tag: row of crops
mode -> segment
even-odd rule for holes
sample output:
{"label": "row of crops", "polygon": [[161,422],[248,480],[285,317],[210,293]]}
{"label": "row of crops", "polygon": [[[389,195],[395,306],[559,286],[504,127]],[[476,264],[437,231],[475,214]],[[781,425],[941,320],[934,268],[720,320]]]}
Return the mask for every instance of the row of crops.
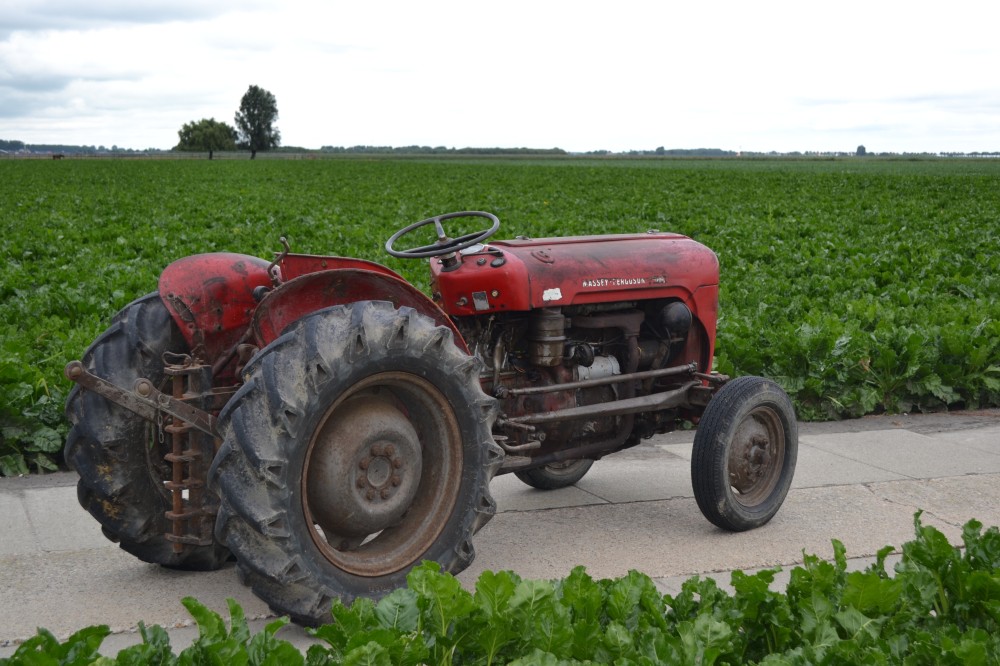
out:
{"label": "row of crops", "polygon": [[356,256],[385,263],[423,288],[427,283],[425,265],[388,258],[381,247],[385,238],[406,223],[449,210],[481,209],[494,212],[502,219],[501,237],[637,232],[652,228],[686,233],[716,250],[723,270],[717,369],[728,374],[759,374],[777,379],[793,396],[801,419],[844,418],[875,412],[1000,406],[1000,161],[561,160],[480,160],[333,159],[290,161],[230,161],[0,160],[0,475],[56,468],[66,428],[61,409],[70,384],[61,376],[64,363],[79,356],[124,304],[155,289],[158,274],[170,261],[192,253],[227,250],[269,257],[286,235],[296,251]]}

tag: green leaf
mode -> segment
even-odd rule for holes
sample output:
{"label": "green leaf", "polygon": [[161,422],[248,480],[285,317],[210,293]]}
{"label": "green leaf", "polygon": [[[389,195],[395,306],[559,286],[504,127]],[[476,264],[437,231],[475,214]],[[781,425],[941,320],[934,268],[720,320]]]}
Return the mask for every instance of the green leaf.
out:
{"label": "green leaf", "polygon": [[536,648],[524,656],[509,662],[508,666],[563,666],[568,663],[551,654]]}
{"label": "green leaf", "polygon": [[605,629],[603,639],[603,644],[613,659],[617,660],[630,654],[633,650],[633,632],[624,626],[616,622],[610,622]]}
{"label": "green leaf", "polygon": [[226,631],[224,622],[220,615],[209,609],[193,597],[188,597],[182,598],[181,602],[191,615],[198,625],[199,631],[199,638],[207,642],[214,642],[226,637]]}
{"label": "green leaf", "polygon": [[244,644],[248,642],[250,638],[250,631],[242,607],[231,597],[226,599],[230,614],[230,629],[229,636],[238,642]]}
{"label": "green leaf", "polygon": [[420,613],[418,606],[416,593],[406,588],[401,588],[394,591],[379,601],[376,607],[375,612],[381,626],[401,632],[410,632],[416,630],[419,621]]}
{"label": "green leaf", "polygon": [[521,579],[511,572],[503,571],[496,573],[489,571],[484,571],[480,576],[475,586],[475,597],[476,606],[490,619],[498,617],[507,613],[515,590]]}
{"label": "green leaf", "polygon": [[393,666],[390,656],[387,650],[376,642],[371,642],[354,649],[345,656],[342,662],[344,666]]}
{"label": "green leaf", "polygon": [[475,605],[471,595],[461,587],[460,583],[452,575],[440,573],[440,565],[432,562],[425,562],[411,571],[407,578],[409,586],[418,596],[417,604],[420,610],[424,629],[434,636],[447,639],[453,621],[466,615]]}
{"label": "green leaf", "polygon": [[604,590],[586,572],[585,568],[581,566],[576,566],[558,587],[562,602],[569,605],[575,622],[597,623],[601,620],[602,610],[604,603]]}
{"label": "green leaf", "polygon": [[27,464],[23,455],[19,454],[9,454],[0,457],[0,475],[8,477],[27,475],[29,471]]}
{"label": "green leaf", "polygon": [[[276,638],[274,634],[278,628],[278,621],[268,624],[264,631],[256,634],[246,644],[247,661],[250,666],[280,666],[284,665],[295,666],[304,664],[305,660],[300,651],[289,642]],[[287,622],[287,618],[282,618],[286,621],[282,625]]]}
{"label": "green leaf", "polygon": [[685,663],[695,663],[709,665],[714,664],[719,657],[732,653],[732,647],[733,629],[723,621],[702,613],[692,622],[682,622],[676,627],[681,639],[681,649]]}
{"label": "green leaf", "polygon": [[863,613],[887,614],[897,606],[902,590],[902,583],[896,580],[883,578],[872,572],[851,572],[847,577],[842,599],[844,603]]}
{"label": "green leaf", "polygon": [[55,453],[61,451],[64,442],[64,438],[62,434],[53,428],[45,426],[41,426],[30,433],[30,444],[34,450],[49,453]]}
{"label": "green leaf", "polygon": [[148,627],[141,620],[138,626],[143,642],[129,647],[119,651],[116,660],[117,666],[140,666],[159,665],[163,666],[174,663],[176,659],[172,653],[168,634],[162,627],[155,625]]}
{"label": "green leaf", "polygon": [[873,640],[879,637],[881,629],[887,618],[874,618],[867,616],[860,611],[853,607],[849,607],[835,614],[834,618],[846,632],[848,640],[859,640],[862,636]]}

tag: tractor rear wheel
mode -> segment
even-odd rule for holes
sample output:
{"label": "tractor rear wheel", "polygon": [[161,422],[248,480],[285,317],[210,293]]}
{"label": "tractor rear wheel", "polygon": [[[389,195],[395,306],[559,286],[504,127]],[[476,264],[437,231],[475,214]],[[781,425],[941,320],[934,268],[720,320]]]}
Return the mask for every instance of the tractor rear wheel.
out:
{"label": "tractor rear wheel", "polygon": [[[170,495],[164,485],[172,477],[155,433],[155,425],[130,411],[78,386],[70,392],[65,411],[72,425],[64,450],[65,461],[79,474],[78,497],[80,504],[98,520],[106,536],[143,561],[180,569],[207,570],[219,568],[228,560],[228,552],[217,543],[205,546],[186,545],[179,554],[165,535],[173,528],[165,513],[172,508]],[[163,352],[185,352],[187,345],[158,295],[154,292],[133,302],[116,314],[110,327],[89,346],[81,360],[88,371],[121,387],[130,389],[138,378],[145,377],[158,387],[164,379]],[[214,452],[211,440],[205,442],[205,469]]]}
{"label": "tractor rear wheel", "polygon": [[555,463],[536,468],[515,472],[515,476],[525,484],[540,490],[554,490],[574,485],[584,477],[595,461],[587,459],[578,459]]}
{"label": "tractor rear wheel", "polygon": [[691,469],[693,490],[698,505],[705,517],[716,526],[732,531],[745,531],[763,525],[775,515],[783,502],[790,487],[796,462],[798,445],[797,422],[792,404],[785,392],[772,381],[759,377],[745,376],[736,378],[722,387],[709,403],[698,426],[693,446]]}
{"label": "tractor rear wheel", "polygon": [[423,560],[434,560],[450,573],[463,570],[474,558],[471,536],[496,513],[488,485],[503,457],[490,432],[498,408],[479,386],[480,361],[457,348],[450,330],[408,307],[397,309],[390,303],[366,301],[319,310],[299,320],[251,361],[245,370],[246,382],[219,416],[224,441],[211,473],[223,501],[216,525],[217,537],[235,553],[242,578],[274,610],[306,625],[330,621],[333,597],[349,604],[357,596],[377,598],[405,584],[408,572]]}

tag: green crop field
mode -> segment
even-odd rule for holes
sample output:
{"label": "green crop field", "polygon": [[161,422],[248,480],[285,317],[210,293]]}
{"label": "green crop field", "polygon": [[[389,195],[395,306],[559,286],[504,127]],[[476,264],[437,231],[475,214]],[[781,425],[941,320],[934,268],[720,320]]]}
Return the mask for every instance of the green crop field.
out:
{"label": "green crop field", "polygon": [[350,159],[227,161],[155,160],[0,160],[0,474],[14,474],[32,467],[54,468],[65,432],[61,406],[70,387],[61,372],[107,325],[115,312],[134,298],[154,290],[159,272],[172,260],[194,253],[227,250],[269,257],[286,235],[295,251],[356,256],[385,263],[424,288],[426,265],[387,258],[381,246],[394,229],[433,214],[462,209],[490,210],[502,219],[501,237],[591,234],[661,229],[685,233],[713,248],[720,258],[722,278],[717,369],[728,374],[761,374],[778,380],[794,398],[801,419],[857,416],[871,412],[969,408],[1000,404],[1000,161],[764,160],[422,160]]}

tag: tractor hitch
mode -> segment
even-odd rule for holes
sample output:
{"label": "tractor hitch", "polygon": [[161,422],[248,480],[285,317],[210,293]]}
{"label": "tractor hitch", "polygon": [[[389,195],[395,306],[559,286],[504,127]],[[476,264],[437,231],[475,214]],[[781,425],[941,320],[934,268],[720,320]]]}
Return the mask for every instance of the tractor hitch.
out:
{"label": "tractor hitch", "polygon": [[163,393],[157,390],[148,379],[143,378],[137,379],[131,391],[120,387],[87,371],[79,360],[73,360],[65,367],[64,374],[68,379],[149,421],[155,422],[162,419],[162,414],[167,414],[212,437],[217,437],[215,417],[209,413],[194,407],[182,400]]}
{"label": "tractor hitch", "polygon": [[211,408],[222,395],[212,389],[212,368],[185,356],[170,355],[173,363],[166,363],[164,373],[170,380],[171,394],[160,392],[149,379],[141,377],[135,380],[132,390],[125,389],[87,371],[80,360],[69,362],[64,371],[66,378],[155,424],[165,461],[169,467],[171,477],[162,484],[170,499],[170,510],[164,512],[171,530],[164,535],[175,553],[182,553],[187,546],[208,546],[213,543],[212,530],[217,509],[206,494],[208,471],[219,440],[215,416],[191,403]]}

